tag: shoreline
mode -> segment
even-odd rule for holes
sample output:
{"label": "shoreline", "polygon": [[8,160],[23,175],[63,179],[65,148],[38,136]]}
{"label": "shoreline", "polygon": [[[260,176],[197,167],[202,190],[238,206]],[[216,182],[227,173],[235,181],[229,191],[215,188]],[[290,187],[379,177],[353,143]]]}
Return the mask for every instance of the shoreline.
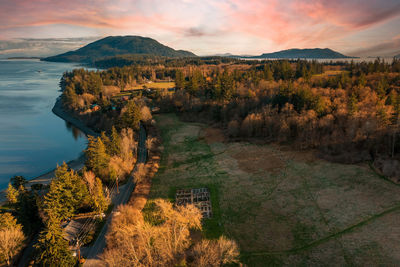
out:
{"label": "shoreline", "polygon": [[[94,136],[98,136],[100,135],[88,127],[82,122],[78,119],[74,117],[64,110],[62,105],[61,96],[59,96],[56,101],[53,108],[52,107],[52,112],[57,116],[77,128],[87,136],[91,135]],[[49,184],[54,175],[56,168],[48,172],[31,179],[28,182],[28,186],[35,184]],[[80,170],[84,166],[85,158],[82,150],[78,158],[71,160],[67,162],[68,166],[75,171]]]}
{"label": "shoreline", "polygon": [[71,115],[63,109],[62,103],[61,96],[59,96],[56,101],[54,107],[52,108],[52,112],[59,117],[65,121],[68,122],[77,128],[87,136],[89,135],[94,136],[100,136],[100,134],[94,131],[90,128],[86,126],[83,122],[76,118]]}
{"label": "shoreline", "polygon": [[[88,127],[82,122],[78,119],[74,117],[67,112],[63,109],[62,104],[61,97],[59,96],[56,101],[53,108],[52,107],[52,112],[57,116],[77,128],[87,136],[89,135],[96,136],[100,135]],[[54,176],[54,174],[56,167],[51,170],[47,172],[28,180],[28,183],[25,185],[29,188],[32,185],[37,184],[41,184],[48,185]],[[85,157],[82,151],[78,157],[67,162],[68,166],[75,171],[82,169],[85,161]],[[0,190],[0,203],[4,203],[6,200],[6,189]]]}

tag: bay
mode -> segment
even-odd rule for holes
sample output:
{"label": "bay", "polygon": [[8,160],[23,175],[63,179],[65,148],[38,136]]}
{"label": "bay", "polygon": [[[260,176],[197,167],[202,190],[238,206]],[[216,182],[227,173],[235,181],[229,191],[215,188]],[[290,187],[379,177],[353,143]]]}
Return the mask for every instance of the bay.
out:
{"label": "bay", "polygon": [[53,63],[36,60],[0,60],[0,189],[4,189],[13,175],[22,175],[30,179],[54,169],[56,165],[77,158],[86,146],[87,140],[84,134],[51,112],[52,108],[57,98],[60,94],[59,87],[59,82],[64,72],[77,67],[76,65],[67,63]]}

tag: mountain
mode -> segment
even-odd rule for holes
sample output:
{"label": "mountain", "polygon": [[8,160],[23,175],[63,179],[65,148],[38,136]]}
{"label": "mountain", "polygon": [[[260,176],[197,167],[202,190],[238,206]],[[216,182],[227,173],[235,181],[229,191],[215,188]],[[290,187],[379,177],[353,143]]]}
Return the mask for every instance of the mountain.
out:
{"label": "mountain", "polygon": [[272,53],[265,53],[259,56],[248,57],[251,58],[261,58],[276,59],[280,58],[293,59],[301,58],[318,59],[326,59],[349,58],[353,58],[332,50],[328,48],[323,49],[319,48],[314,48],[312,49],[294,49],[284,50]]}
{"label": "mountain", "polygon": [[215,54],[207,55],[205,56],[214,57],[229,57],[234,56],[230,53],[223,53],[219,54]]}
{"label": "mountain", "polygon": [[91,43],[77,50],[45,58],[42,60],[57,62],[81,62],[88,63],[106,57],[121,55],[143,54],[159,56],[174,57],[195,57],[196,55],[188,51],[180,50],[175,50],[158,42],[154,39],[138,36],[110,36]]}
{"label": "mountain", "polygon": [[395,58],[399,58],[400,60],[400,54],[398,55],[396,55]]}

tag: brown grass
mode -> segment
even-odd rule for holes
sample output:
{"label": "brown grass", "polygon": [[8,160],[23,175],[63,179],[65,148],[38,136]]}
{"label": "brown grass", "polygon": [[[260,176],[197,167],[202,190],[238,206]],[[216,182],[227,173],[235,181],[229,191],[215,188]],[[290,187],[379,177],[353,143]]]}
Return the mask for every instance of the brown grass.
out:
{"label": "brown grass", "polygon": [[[170,137],[164,144],[166,155],[162,162],[162,172],[157,174],[150,193],[151,197],[168,197],[168,193],[174,188],[188,188],[198,185],[217,184],[218,188],[219,207],[221,211],[221,223],[224,229],[224,234],[235,239],[246,256],[246,261],[250,266],[281,265],[344,265],[349,264],[364,265],[369,261],[373,263],[400,263],[400,243],[396,243],[398,233],[395,221],[400,216],[393,213],[380,217],[368,224],[356,225],[394,207],[400,206],[400,188],[378,177],[368,166],[336,164],[316,158],[313,151],[295,151],[287,146],[250,144],[245,142],[231,143],[211,142],[198,137],[208,129],[205,125],[180,122],[174,115],[160,115],[157,119],[160,123],[165,135]],[[340,235],[335,234],[354,226],[356,230]],[[380,230],[379,234],[371,225],[376,225]],[[317,245],[308,247],[316,241]],[[390,229],[394,230],[392,238]],[[356,259],[352,262],[353,255]]]}
{"label": "brown grass", "polygon": [[245,148],[240,152],[236,154],[232,155],[232,156],[237,162],[240,169],[246,172],[251,173],[258,173],[261,171],[266,171],[272,173],[276,173],[280,171],[285,165],[285,163],[273,153],[269,150],[258,147],[255,150],[254,147],[250,147],[250,149]]}
{"label": "brown grass", "polygon": [[204,137],[207,143],[207,144],[220,143],[224,142],[226,139],[224,134],[221,129],[217,128],[207,127],[201,132],[201,136]]}

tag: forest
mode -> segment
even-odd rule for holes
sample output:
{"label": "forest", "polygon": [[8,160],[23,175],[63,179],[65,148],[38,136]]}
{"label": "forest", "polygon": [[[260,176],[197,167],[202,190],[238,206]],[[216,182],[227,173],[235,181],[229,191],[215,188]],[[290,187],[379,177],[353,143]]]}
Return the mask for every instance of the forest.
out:
{"label": "forest", "polygon": [[[400,109],[400,61],[395,59],[390,64],[378,58],[372,62],[335,62],[320,63],[316,61],[295,60],[253,61],[224,58],[169,59],[145,57],[135,58],[122,57],[105,60],[108,66],[123,66],[95,72],[81,69],[65,73],[61,82],[64,102],[69,108],[85,116],[85,112],[93,104],[100,105],[104,123],[110,115],[107,110],[115,109],[115,115],[122,109],[123,103],[117,96],[124,92],[130,92],[130,86],[153,81],[174,80],[176,85],[176,94],[167,94],[161,90],[151,95],[152,105],[161,108],[161,112],[174,110],[187,120],[200,120],[218,124],[232,140],[255,138],[268,142],[280,142],[293,144],[297,149],[317,149],[323,157],[330,160],[347,163],[371,161],[380,169],[385,169],[385,175],[396,177],[400,174],[392,166],[398,155],[400,142],[398,137]],[[92,114],[88,116],[94,121],[96,114]],[[138,97],[131,93],[130,98]]]}
{"label": "forest", "polygon": [[[74,266],[76,261],[69,252],[69,245],[63,235],[62,225],[80,214],[100,215],[114,209],[110,193],[118,182],[123,183],[132,178],[137,185],[138,195],[132,196],[130,204],[117,207],[120,216],[112,219],[111,229],[107,235],[107,248],[100,258],[109,266],[134,265],[155,266],[185,264],[189,266],[220,266],[227,263],[237,263],[240,252],[235,241],[223,236],[218,239],[193,239],[190,232],[202,230],[201,215],[192,206],[174,207],[170,202],[160,199],[141,202],[140,191],[150,187],[151,177],[145,173],[152,169],[152,176],[158,169],[160,139],[156,134],[146,141],[151,160],[143,166],[141,162],[135,173],[140,123],[150,129],[155,128],[152,113],[176,113],[182,121],[204,123],[219,128],[230,142],[241,141],[282,144],[300,151],[311,151],[321,158],[334,162],[349,163],[365,162],[394,183],[400,180],[400,60],[389,63],[378,58],[373,62],[327,62],[292,60],[255,61],[213,57],[202,58],[124,57],[104,59],[105,70],[90,71],[82,68],[64,73],[60,83],[62,91],[61,99],[65,110],[85,123],[100,134],[88,137],[88,146],[85,152],[85,167],[78,171],[71,170],[66,164],[57,167],[54,178],[49,185],[37,185],[26,187],[27,181],[22,177],[12,177],[7,192],[7,212],[0,214],[0,235],[11,241],[0,249],[1,261],[9,266],[31,238],[37,237],[32,258],[41,266]],[[95,236],[94,232],[83,239],[81,245],[90,244]],[[165,84],[174,88],[152,88],[152,83]],[[101,225],[103,219],[94,220]]]}

